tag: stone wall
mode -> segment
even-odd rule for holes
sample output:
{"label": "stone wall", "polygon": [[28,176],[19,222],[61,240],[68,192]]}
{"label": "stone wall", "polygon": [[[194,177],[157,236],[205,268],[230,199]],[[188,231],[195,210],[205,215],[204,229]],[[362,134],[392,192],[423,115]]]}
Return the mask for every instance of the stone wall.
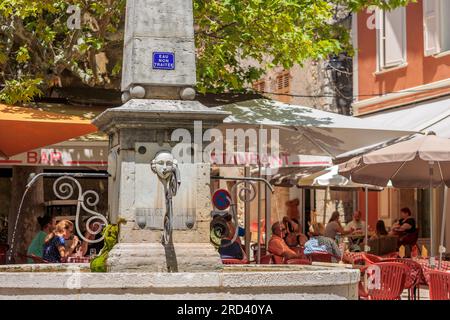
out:
{"label": "stone wall", "polygon": [[0,220],[2,220],[8,216],[10,203],[11,191],[11,178],[6,178],[0,177],[0,204],[1,202],[0,211]]}
{"label": "stone wall", "polygon": [[358,296],[358,283],[360,279],[360,270],[346,268],[342,266],[329,267],[319,266],[280,266],[271,267],[263,266],[236,266],[217,272],[187,273],[95,273],[75,272],[69,269],[64,272],[21,272],[0,272],[0,299],[145,299],[193,299],[212,300],[221,299],[238,300],[243,299],[250,300],[254,299],[287,300],[341,300],[345,299],[356,300]]}

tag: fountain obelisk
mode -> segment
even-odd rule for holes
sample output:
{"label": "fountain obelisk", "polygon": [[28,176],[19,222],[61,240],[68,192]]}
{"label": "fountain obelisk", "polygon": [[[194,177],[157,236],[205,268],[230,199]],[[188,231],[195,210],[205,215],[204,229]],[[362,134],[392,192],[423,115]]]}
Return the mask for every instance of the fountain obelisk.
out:
{"label": "fountain obelisk", "polygon": [[[198,129],[194,129],[194,121],[201,121],[203,131],[219,124],[229,114],[209,109],[196,101],[194,88],[196,81],[195,52],[192,0],[127,0],[122,81],[122,107],[108,109],[92,121],[98,128],[109,135],[109,217],[114,224],[120,216],[128,222],[121,227],[119,242],[110,253],[107,263],[109,272],[182,272],[211,271],[220,266],[220,258],[209,239],[211,202],[210,197],[210,166],[198,157],[192,157],[192,162],[178,163],[180,185],[177,194],[173,198],[172,238],[168,244],[161,241],[165,209],[164,188],[152,166],[159,154],[169,155],[176,143],[171,140],[172,133],[177,129],[185,129],[194,136],[194,131],[198,134]],[[157,162],[162,166],[172,162],[163,157]],[[197,144],[194,149],[201,150]]]}

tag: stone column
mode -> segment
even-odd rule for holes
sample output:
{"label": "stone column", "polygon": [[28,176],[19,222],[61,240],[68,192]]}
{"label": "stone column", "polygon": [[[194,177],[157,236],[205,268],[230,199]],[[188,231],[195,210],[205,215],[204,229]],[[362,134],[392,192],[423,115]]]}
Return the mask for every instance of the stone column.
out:
{"label": "stone column", "polygon": [[[210,167],[198,156],[194,162],[180,164],[181,184],[179,192],[173,199],[173,243],[163,246],[161,240],[165,207],[165,197],[163,186],[151,169],[151,162],[159,151],[171,151],[177,142],[171,142],[172,131],[183,128],[194,134],[194,121],[202,121],[203,128],[195,135],[202,136],[204,130],[218,125],[229,114],[209,109],[194,100],[196,77],[193,8],[192,0],[127,0],[122,83],[122,98],[124,105],[118,108],[109,109],[95,119],[93,123],[110,136],[109,169],[111,176],[109,183],[109,214],[113,222],[120,216],[128,222],[121,228],[120,243],[109,253],[108,264],[110,271],[210,271],[220,264],[220,257],[211,244],[209,238],[211,202],[210,195]],[[197,141],[196,147],[200,147],[202,143]],[[192,141],[183,141],[190,146]]]}
{"label": "stone column", "polygon": [[[179,128],[189,130],[194,138],[194,121],[202,121],[203,131],[220,123],[229,114],[209,109],[196,101],[152,100],[137,99],[131,100],[121,107],[107,110],[94,120],[94,124],[110,135],[109,171],[111,175],[109,179],[109,214],[114,223],[120,216],[128,222],[121,227],[120,242],[110,253],[108,260],[109,270],[113,272],[154,272],[177,271],[181,272],[210,271],[221,264],[219,255],[210,243],[209,235],[210,229],[210,213],[212,209],[210,195],[210,166],[201,159],[197,162],[180,164],[181,184],[178,194],[174,197],[174,220],[173,243],[167,246],[161,245],[162,221],[165,210],[164,195],[162,185],[150,165],[157,152],[164,150],[171,151],[175,143],[171,141],[172,132]],[[145,216],[143,224],[136,218],[141,215]]]}

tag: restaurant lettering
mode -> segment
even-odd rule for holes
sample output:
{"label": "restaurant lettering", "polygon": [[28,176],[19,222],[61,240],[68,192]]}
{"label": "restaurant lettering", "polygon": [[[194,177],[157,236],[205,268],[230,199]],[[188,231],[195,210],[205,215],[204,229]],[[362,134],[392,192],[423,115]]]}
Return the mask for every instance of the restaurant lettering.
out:
{"label": "restaurant lettering", "polygon": [[31,151],[27,152],[27,164],[45,164],[47,165],[62,164],[62,152],[56,151],[45,150],[41,150],[40,153],[39,153],[35,151]]}

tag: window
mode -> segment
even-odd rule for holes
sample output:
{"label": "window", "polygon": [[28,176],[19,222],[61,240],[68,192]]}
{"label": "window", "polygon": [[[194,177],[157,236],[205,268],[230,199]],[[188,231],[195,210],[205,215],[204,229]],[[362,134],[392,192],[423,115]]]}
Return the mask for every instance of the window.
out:
{"label": "window", "polygon": [[450,19],[448,18],[450,15],[450,1],[446,0],[424,0],[423,3],[424,29],[424,50],[425,56],[429,56],[450,50]]}
{"label": "window", "polygon": [[404,7],[400,7],[391,11],[378,11],[377,16],[379,28],[378,33],[378,71],[402,65],[406,63],[406,13]]}
{"label": "window", "polygon": [[288,95],[292,92],[290,92],[291,76],[289,71],[283,71],[279,73],[278,74],[275,80],[276,80],[274,84],[275,86],[275,92],[279,95],[275,95],[273,98],[281,102],[286,103],[290,103],[292,98]]}
{"label": "window", "polygon": [[288,73],[284,73],[284,74],[277,76],[277,87],[278,93],[289,93],[290,83],[290,74]]}
{"label": "window", "polygon": [[253,89],[258,92],[265,92],[265,81],[260,81],[253,83]]}

